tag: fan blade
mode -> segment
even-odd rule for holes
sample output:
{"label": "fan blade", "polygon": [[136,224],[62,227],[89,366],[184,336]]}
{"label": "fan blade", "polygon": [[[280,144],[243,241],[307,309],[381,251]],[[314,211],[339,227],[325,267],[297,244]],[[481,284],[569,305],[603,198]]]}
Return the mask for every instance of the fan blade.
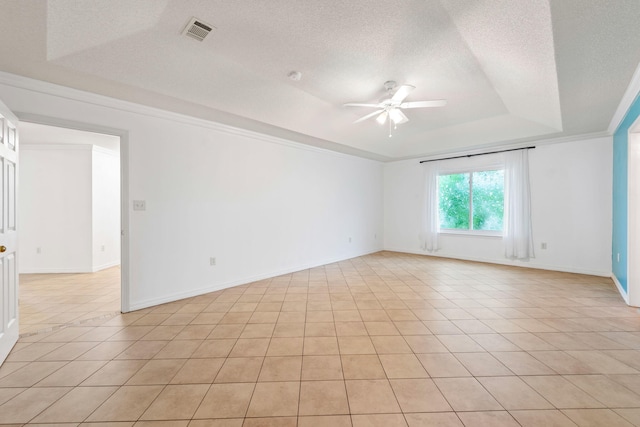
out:
{"label": "fan blade", "polygon": [[353,122],[354,124],[357,123],[364,121],[382,112],[384,112],[384,110],[378,110],[374,112],[366,115],[360,118]]}
{"label": "fan blade", "polygon": [[415,87],[410,85],[403,85],[399,87],[399,88],[396,92],[391,99],[391,101],[395,103],[399,103],[403,101],[409,94],[409,93],[415,89]]}
{"label": "fan blade", "polygon": [[383,125],[385,122],[389,114],[387,111],[383,111],[376,119],[376,122],[381,125]]}
{"label": "fan blade", "polygon": [[398,108],[394,108],[389,111],[389,115],[394,124],[400,124],[408,122],[409,120],[403,112],[399,109]]}
{"label": "fan blade", "polygon": [[445,100],[433,100],[429,101],[423,101],[407,102],[401,103],[399,107],[404,109],[417,108],[434,107],[438,107],[445,106],[448,102]]}
{"label": "fan blade", "polygon": [[342,105],[345,107],[379,107],[379,104],[358,103],[357,103],[347,103]]}

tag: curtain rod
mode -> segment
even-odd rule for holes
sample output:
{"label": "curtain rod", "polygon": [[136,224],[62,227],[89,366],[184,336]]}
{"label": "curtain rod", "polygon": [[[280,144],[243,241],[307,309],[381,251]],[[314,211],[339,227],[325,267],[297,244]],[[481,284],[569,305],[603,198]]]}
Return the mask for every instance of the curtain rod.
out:
{"label": "curtain rod", "polygon": [[442,160],[447,160],[461,158],[479,156],[492,154],[506,152],[522,150],[534,149],[537,147],[533,146],[528,146],[530,147],[524,147],[520,148],[510,149],[495,151],[483,153],[472,154],[456,156],[452,157],[436,159],[426,160],[421,161],[418,163],[423,163]]}

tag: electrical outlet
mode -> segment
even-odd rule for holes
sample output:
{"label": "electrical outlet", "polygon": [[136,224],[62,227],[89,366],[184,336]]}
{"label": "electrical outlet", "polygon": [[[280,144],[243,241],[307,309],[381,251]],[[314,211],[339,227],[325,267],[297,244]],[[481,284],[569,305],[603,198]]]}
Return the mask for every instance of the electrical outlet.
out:
{"label": "electrical outlet", "polygon": [[142,200],[134,200],[133,203],[133,210],[141,211],[145,211],[146,209],[146,201]]}
{"label": "electrical outlet", "polygon": [[542,250],[546,250],[547,248],[547,244],[546,242],[542,242],[541,244],[541,248]]}
{"label": "electrical outlet", "polygon": [[619,264],[620,260],[620,253],[617,253],[617,261]]}
{"label": "electrical outlet", "polygon": [[216,258],[214,257],[210,257],[210,266],[215,266],[216,264]]}
{"label": "electrical outlet", "polygon": [[350,236],[348,239],[349,244],[350,243],[352,242],[352,238]]}
{"label": "electrical outlet", "polygon": [[37,247],[36,249],[36,253],[39,254],[41,254],[41,247]]}
{"label": "electrical outlet", "polygon": [[105,252],[105,245],[102,245],[101,247],[101,251],[104,252]]}

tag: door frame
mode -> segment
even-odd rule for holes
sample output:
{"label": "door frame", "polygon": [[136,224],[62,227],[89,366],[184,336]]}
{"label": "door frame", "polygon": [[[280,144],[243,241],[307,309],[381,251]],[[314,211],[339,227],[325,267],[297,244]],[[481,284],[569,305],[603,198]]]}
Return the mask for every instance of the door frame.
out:
{"label": "door frame", "polygon": [[129,231],[129,214],[128,210],[129,190],[128,172],[129,146],[129,132],[126,130],[107,127],[89,123],[72,121],[48,116],[26,113],[14,112],[20,122],[25,122],[71,129],[117,136],[120,138],[120,212],[121,246],[120,256],[121,260],[121,312],[126,313],[131,311],[130,306],[130,262],[129,258],[130,252]]}
{"label": "door frame", "polygon": [[627,295],[628,299],[627,303],[632,306],[640,307],[640,267],[633,260],[640,259],[640,221],[637,217],[640,212],[640,184],[637,183],[640,178],[640,117],[629,128],[627,138],[627,239],[627,252],[626,256],[627,272]]}

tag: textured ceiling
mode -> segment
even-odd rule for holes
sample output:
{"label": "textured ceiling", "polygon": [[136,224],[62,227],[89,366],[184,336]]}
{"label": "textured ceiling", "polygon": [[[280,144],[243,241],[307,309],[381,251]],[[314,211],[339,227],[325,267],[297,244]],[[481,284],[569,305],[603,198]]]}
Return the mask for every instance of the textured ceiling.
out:
{"label": "textured ceiling", "polygon": [[[310,144],[384,160],[412,157],[538,139],[605,131],[640,59],[640,38],[635,33],[640,17],[639,0],[353,0],[345,1],[277,0],[264,1],[248,0],[3,0],[0,4],[0,70],[23,75],[279,136]],[[345,102],[375,102],[384,95],[383,83],[389,79],[416,87],[406,101],[447,99],[447,107],[406,110],[410,122],[398,126],[391,139],[373,119],[353,125],[353,121],[372,110],[364,108],[343,108]],[[217,27],[202,43],[179,34],[192,16]],[[302,81],[294,82],[286,76],[292,69],[302,72]]]}

